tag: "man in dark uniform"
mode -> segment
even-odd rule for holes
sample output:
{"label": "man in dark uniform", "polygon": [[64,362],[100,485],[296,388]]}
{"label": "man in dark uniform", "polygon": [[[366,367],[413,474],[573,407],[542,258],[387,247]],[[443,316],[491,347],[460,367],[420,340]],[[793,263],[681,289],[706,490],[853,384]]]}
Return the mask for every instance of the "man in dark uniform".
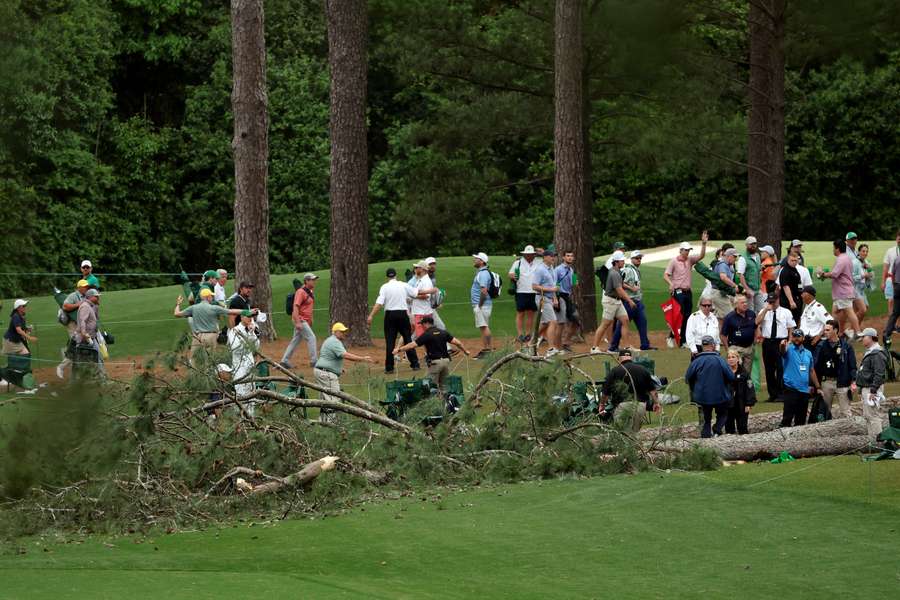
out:
{"label": "man in dark uniform", "polygon": [[420,322],[427,329],[413,341],[395,349],[393,354],[399,354],[408,350],[412,350],[418,346],[424,346],[426,350],[426,362],[428,366],[428,374],[431,379],[438,387],[443,396],[445,389],[445,381],[449,374],[450,356],[448,349],[448,344],[455,346],[467,356],[470,354],[460,341],[448,332],[435,326],[433,317],[429,315],[424,315]]}
{"label": "man in dark uniform", "polygon": [[661,406],[658,402],[656,385],[649,370],[641,365],[632,362],[632,350],[624,349],[619,351],[619,365],[612,370],[604,383],[601,393],[600,412],[615,410],[615,420],[624,430],[635,432],[639,431],[647,410],[659,412]]}

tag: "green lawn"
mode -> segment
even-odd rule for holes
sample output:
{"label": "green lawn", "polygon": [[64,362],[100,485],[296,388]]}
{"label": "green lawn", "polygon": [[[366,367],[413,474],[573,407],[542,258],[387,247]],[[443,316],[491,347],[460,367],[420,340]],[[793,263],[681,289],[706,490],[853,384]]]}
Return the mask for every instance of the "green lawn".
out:
{"label": "green lawn", "polygon": [[900,580],[897,543],[900,532],[900,461],[868,463],[849,457],[733,467],[712,473],[652,473],[581,480],[560,480],[481,488],[461,493],[433,492],[367,505],[342,516],[254,525],[243,523],[220,529],[155,536],[92,537],[66,544],[50,536],[19,541],[0,556],[1,598],[150,598],[185,599],[255,597],[352,598],[732,598],[889,597]]}

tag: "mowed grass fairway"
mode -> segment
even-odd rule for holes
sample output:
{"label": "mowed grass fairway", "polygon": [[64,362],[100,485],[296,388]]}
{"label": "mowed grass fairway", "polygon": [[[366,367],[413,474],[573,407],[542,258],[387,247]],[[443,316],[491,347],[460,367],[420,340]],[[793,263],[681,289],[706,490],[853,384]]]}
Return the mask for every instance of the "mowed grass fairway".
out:
{"label": "mowed grass fairway", "polygon": [[65,544],[50,537],[21,540],[0,557],[0,598],[150,598],[185,599],[257,597],[290,598],[836,598],[892,597],[900,581],[898,542],[900,531],[900,464],[896,461],[862,463],[858,457],[805,460],[781,465],[751,464],[708,473],[652,473],[581,480],[559,480],[480,488],[460,493],[432,492],[367,505],[336,517],[230,527],[169,535],[87,538],[83,543]]}

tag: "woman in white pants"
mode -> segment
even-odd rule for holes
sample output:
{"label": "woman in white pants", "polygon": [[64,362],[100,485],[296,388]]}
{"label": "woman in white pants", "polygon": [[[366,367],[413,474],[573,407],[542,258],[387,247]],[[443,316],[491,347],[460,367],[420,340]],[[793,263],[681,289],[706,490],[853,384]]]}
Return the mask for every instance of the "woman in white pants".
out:
{"label": "woman in white pants", "polygon": [[[259,346],[259,331],[253,317],[253,313],[249,310],[244,310],[241,314],[239,323],[233,328],[229,329],[227,334],[228,346],[232,353],[232,381],[237,382],[234,387],[236,396],[239,401],[253,393],[256,385],[252,382],[241,381],[249,376],[255,367],[255,356]],[[253,403],[245,407],[249,414],[253,415]]]}

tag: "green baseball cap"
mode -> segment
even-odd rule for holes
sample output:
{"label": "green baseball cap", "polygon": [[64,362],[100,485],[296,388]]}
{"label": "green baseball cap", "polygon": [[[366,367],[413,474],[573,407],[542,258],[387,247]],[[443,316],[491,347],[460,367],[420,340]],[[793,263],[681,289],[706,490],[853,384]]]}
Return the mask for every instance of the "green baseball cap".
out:
{"label": "green baseball cap", "polygon": [[217,278],[218,276],[216,271],[214,270],[206,270],[203,275],[203,279],[206,280],[212,278]]}
{"label": "green baseball cap", "polygon": [[618,241],[613,244],[613,250],[618,250],[626,247],[625,243],[620,241]]}
{"label": "green baseball cap", "polygon": [[858,237],[856,233],[851,231],[852,232],[848,232],[845,237],[846,240],[853,239],[857,239]]}

